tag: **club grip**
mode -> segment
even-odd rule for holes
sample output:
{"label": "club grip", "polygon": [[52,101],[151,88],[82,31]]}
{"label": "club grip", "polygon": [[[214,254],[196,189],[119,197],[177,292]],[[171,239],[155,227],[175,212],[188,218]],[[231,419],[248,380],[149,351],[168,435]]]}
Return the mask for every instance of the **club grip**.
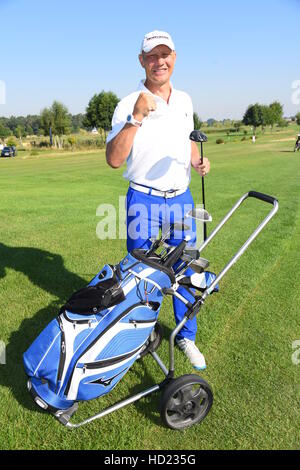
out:
{"label": "club grip", "polygon": [[263,201],[274,205],[275,202],[278,202],[278,200],[274,197],[267,195],[266,194],[255,191],[249,191],[248,195],[249,197],[253,197],[259,199]]}

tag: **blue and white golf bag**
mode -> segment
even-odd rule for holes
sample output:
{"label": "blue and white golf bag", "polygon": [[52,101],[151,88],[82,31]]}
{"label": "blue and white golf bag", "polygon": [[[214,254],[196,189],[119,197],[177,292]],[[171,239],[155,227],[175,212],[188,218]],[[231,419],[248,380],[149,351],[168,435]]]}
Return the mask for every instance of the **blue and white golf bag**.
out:
{"label": "blue and white golf bag", "polygon": [[106,265],[92,280],[87,287],[75,293],[64,306],[57,318],[50,322],[24,354],[23,358],[26,373],[29,377],[28,386],[37,404],[51,412],[68,409],[77,401],[88,400],[101,396],[112,390],[139,356],[145,345],[156,323],[163,298],[163,288],[169,288],[174,281],[171,269],[152,267],[150,262],[145,263],[140,259],[135,258],[132,254],[128,254],[116,267]]}

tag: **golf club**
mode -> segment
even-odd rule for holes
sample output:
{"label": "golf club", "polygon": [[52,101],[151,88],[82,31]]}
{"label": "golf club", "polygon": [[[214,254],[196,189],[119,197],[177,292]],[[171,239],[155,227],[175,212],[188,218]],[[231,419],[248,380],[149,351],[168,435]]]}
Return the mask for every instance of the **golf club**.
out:
{"label": "golf club", "polygon": [[210,222],[212,221],[212,217],[208,212],[207,210],[199,208],[194,208],[186,213],[186,217],[190,217],[199,221],[206,222]]}
{"label": "golf club", "polygon": [[[199,130],[195,130],[191,132],[190,136],[190,140],[191,140],[195,142],[200,142],[201,148],[201,165],[203,162],[203,142],[207,142],[208,138],[207,137],[204,133]],[[204,182],[204,178],[202,175],[202,201],[203,207],[205,210],[205,197]],[[205,222],[204,224],[204,241],[206,240],[207,236],[207,230]]]}
{"label": "golf club", "polygon": [[183,220],[169,224],[165,224],[162,228],[162,232],[160,237],[156,239],[150,239],[153,244],[149,249],[147,252],[147,254],[153,253],[160,246],[164,245],[166,240],[176,231],[180,231],[182,232],[186,231],[190,229],[190,226],[184,223],[184,218]]}

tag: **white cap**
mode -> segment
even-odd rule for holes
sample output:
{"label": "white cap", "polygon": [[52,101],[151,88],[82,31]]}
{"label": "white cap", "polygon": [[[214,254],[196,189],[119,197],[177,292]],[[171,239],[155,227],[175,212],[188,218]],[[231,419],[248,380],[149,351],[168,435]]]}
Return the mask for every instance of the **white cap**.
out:
{"label": "white cap", "polygon": [[171,50],[175,50],[175,47],[171,37],[169,33],[162,31],[155,30],[145,35],[141,46],[141,52],[149,53],[153,48],[154,48],[159,45],[165,45],[171,49]]}

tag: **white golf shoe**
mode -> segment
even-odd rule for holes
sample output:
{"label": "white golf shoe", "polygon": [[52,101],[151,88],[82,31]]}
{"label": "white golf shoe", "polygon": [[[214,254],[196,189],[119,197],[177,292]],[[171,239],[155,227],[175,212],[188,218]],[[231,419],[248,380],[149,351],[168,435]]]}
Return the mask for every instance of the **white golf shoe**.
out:
{"label": "white golf shoe", "polygon": [[199,370],[203,370],[206,369],[206,364],[204,355],[200,352],[194,341],[190,340],[186,338],[182,338],[184,339],[176,340],[176,342],[180,350],[182,350],[188,358],[195,369]]}

